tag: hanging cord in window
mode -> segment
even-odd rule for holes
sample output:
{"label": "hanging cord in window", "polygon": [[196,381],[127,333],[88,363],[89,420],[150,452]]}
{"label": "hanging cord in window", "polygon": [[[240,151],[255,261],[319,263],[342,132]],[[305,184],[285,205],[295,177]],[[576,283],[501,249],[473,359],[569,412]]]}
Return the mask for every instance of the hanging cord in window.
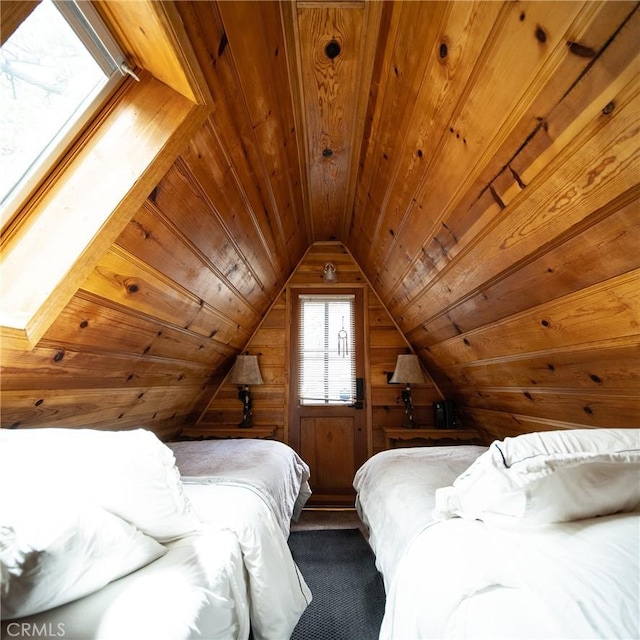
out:
{"label": "hanging cord in window", "polygon": [[342,357],[346,357],[348,354],[348,335],[344,327],[344,316],[342,316],[342,329],[338,333],[338,355],[342,355]]}

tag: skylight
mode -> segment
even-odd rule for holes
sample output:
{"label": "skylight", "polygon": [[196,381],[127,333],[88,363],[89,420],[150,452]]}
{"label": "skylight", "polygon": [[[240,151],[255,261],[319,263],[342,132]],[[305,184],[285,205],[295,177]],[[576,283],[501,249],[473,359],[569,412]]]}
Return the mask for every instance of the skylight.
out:
{"label": "skylight", "polygon": [[53,166],[64,149],[94,113],[95,109],[128,70],[124,58],[89,3],[43,0],[0,49],[0,177],[0,215],[3,229],[33,189]]}

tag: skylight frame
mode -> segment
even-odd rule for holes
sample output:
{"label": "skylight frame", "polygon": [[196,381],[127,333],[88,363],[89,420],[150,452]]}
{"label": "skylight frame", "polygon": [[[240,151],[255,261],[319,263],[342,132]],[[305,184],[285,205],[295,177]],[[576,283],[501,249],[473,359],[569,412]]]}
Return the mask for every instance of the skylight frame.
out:
{"label": "skylight frame", "polygon": [[91,3],[77,0],[51,0],[63,18],[82,42],[91,56],[107,77],[103,84],[79,103],[70,119],[47,144],[43,146],[38,156],[0,204],[0,223],[3,234],[14,220],[24,205],[55,167],[65,152],[94,117],[107,99],[121,83],[127,74],[137,77],[132,71],[126,57]]}

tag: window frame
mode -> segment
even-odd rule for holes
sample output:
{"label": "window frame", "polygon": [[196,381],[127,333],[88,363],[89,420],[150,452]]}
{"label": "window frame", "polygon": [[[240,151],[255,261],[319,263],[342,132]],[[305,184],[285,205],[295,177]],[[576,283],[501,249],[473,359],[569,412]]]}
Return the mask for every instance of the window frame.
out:
{"label": "window frame", "polygon": [[[134,3],[105,3],[97,6],[104,21],[144,71],[140,73],[140,83],[128,78],[108,100],[50,173],[36,188],[0,240],[0,337],[3,345],[28,350],[36,346],[148,196],[178,157],[185,145],[203,125],[213,110],[213,101],[206,78],[198,63],[181,18],[175,6],[150,0],[138,0]],[[37,2],[30,0],[18,0],[0,13],[0,38],[6,38],[27,15]],[[137,40],[141,28],[147,36],[141,43]],[[149,118],[149,113],[163,113],[163,118]],[[108,176],[109,180],[95,180],[95,176]]]}
{"label": "window frame", "polygon": [[[357,376],[357,356],[355,335],[356,329],[356,293],[343,292],[339,291],[324,291],[309,293],[299,293],[296,297],[297,306],[296,315],[298,319],[297,344],[295,344],[297,369],[296,401],[299,405],[308,407],[319,406],[346,406],[353,405],[357,400],[356,380]],[[304,324],[305,317],[304,308],[305,302],[330,304],[349,301],[350,315],[347,328],[343,324],[343,328],[347,332],[347,354],[349,358],[349,366],[351,373],[351,379],[348,384],[350,394],[347,399],[330,398],[328,387],[328,368],[334,360],[335,354],[340,358],[338,337],[336,334],[335,350],[331,350],[334,354],[333,358],[326,349],[322,352],[323,356],[322,360],[324,364],[322,380],[324,389],[322,398],[311,398],[302,396],[302,388],[304,380],[304,354],[310,351],[303,348]],[[328,329],[328,325],[324,324],[325,333]]]}
{"label": "window frame", "polygon": [[[0,231],[3,235],[19,217],[21,211],[38,188],[52,172],[61,159],[100,111],[103,106],[119,88],[128,74],[138,79],[131,70],[126,56],[93,6],[88,2],[78,2],[74,0],[50,0],[82,42],[107,77],[106,81],[98,91],[91,94],[79,103],[71,118],[43,148],[22,177],[12,188],[4,201],[0,203]],[[29,20],[34,12],[30,12],[23,22]]]}

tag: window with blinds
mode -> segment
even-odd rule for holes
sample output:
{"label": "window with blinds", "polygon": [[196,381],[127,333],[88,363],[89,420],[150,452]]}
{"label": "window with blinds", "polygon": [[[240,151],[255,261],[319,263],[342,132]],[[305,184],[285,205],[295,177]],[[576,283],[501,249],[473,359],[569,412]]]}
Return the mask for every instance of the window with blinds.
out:
{"label": "window with blinds", "polygon": [[300,295],[298,360],[299,371],[298,384],[299,405],[328,405],[351,404],[355,402],[356,394],[355,311],[355,297],[352,293],[342,295]]}

